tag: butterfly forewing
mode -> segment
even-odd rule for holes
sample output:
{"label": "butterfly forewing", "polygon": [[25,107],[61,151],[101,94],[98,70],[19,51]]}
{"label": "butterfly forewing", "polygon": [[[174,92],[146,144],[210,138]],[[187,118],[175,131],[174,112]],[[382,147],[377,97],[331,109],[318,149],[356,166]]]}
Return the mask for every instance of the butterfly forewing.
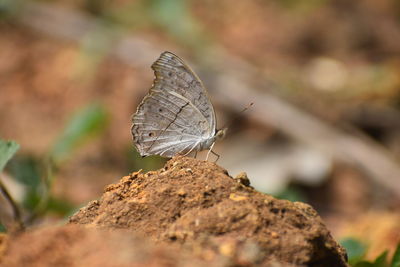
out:
{"label": "butterfly forewing", "polygon": [[181,59],[169,52],[164,52],[160,57],[152,66],[156,76],[153,86],[148,94],[139,106],[137,111],[133,117],[132,133],[134,142],[138,150],[142,156],[157,154],[162,156],[171,157],[179,153],[185,153],[194,150],[204,140],[213,136],[215,132],[215,116],[214,111],[207,94],[199,79]]}
{"label": "butterfly forewing", "polygon": [[184,63],[182,59],[170,52],[165,52],[153,63],[152,68],[155,72],[156,78],[154,84],[154,89],[167,90],[171,89],[175,92],[188,99],[202,114],[209,124],[210,135],[213,135],[215,131],[216,125],[215,113],[206,89],[197,75],[193,72],[189,66]]}

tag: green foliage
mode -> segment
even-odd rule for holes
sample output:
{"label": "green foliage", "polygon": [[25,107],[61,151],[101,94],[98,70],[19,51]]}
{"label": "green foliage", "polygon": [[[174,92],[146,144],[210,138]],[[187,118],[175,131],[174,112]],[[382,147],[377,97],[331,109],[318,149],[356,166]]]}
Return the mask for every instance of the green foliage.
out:
{"label": "green foliage", "polygon": [[346,249],[348,257],[348,260],[350,264],[354,264],[360,261],[364,256],[366,252],[367,248],[367,246],[358,240],[354,238],[349,237],[344,239],[340,242],[342,246]]}
{"label": "green foliage", "polygon": [[19,144],[13,141],[5,141],[1,139],[0,140],[0,172],[2,172],[4,168],[7,163],[13,156],[17,151],[19,148]]}
{"label": "green foliage", "polygon": [[26,155],[21,155],[13,158],[9,163],[7,167],[7,170],[15,180],[29,187],[38,187],[41,182],[41,175],[40,164],[39,160],[32,156]]}
{"label": "green foliage", "polygon": [[392,267],[400,267],[400,243],[398,244],[392,259],[391,266]]}
{"label": "green foliage", "polygon": [[67,124],[64,130],[56,142],[49,154],[49,160],[44,163],[42,177],[45,177],[43,187],[37,189],[33,188],[30,192],[29,198],[25,202],[26,206],[30,205],[30,209],[35,209],[37,213],[53,212],[62,215],[68,214],[74,209],[73,205],[54,198],[50,193],[56,170],[54,167],[62,163],[67,159],[71,157],[76,148],[83,146],[87,142],[92,140],[96,137],[103,133],[106,128],[108,120],[108,116],[106,110],[100,105],[96,103],[89,105],[76,113]]}
{"label": "green foliage", "polygon": [[[75,206],[66,199],[62,199],[56,198],[50,194],[48,197],[42,195],[39,190],[29,190],[26,195],[23,204],[25,209],[29,211],[34,211],[38,213],[37,216],[40,216],[46,213],[50,213],[62,216],[70,215],[75,208]],[[46,201],[43,201],[43,197],[45,197]]]}
{"label": "green foliage", "polygon": [[64,200],[60,200],[53,197],[49,192],[51,188],[46,188],[47,185],[45,184],[43,179],[46,175],[44,170],[50,166],[42,166],[49,164],[41,161],[34,157],[27,155],[23,155],[14,158],[7,166],[7,170],[15,180],[25,185],[26,191],[21,205],[30,213],[34,212],[40,205],[40,213],[51,212],[63,216],[70,213],[72,209],[74,209],[73,205]]}
{"label": "green foliage", "polygon": [[375,259],[376,260],[372,262],[366,261],[360,261],[354,264],[353,266],[356,267],[388,267],[391,265],[388,265],[387,260],[386,260],[388,252],[386,251],[385,251]]}
{"label": "green foliage", "polygon": [[85,81],[89,80],[95,77],[95,74],[99,66],[110,50],[110,49],[115,42],[120,36],[121,31],[119,26],[112,23],[105,19],[102,19],[96,26],[96,27],[86,34],[80,41],[80,51],[79,56],[75,64],[74,73],[74,77],[79,79]]}
{"label": "green foliage", "polygon": [[388,252],[389,251],[384,251],[382,254],[377,257],[373,264],[374,267],[384,267],[388,266],[387,259],[386,260]]}
{"label": "green foliage", "polygon": [[172,0],[168,1],[162,0],[145,0],[146,6],[150,21],[155,25],[166,31],[166,33],[175,38],[178,42],[195,50],[200,50],[207,46],[209,40],[208,40],[207,36],[203,30],[200,23],[193,15],[190,9],[191,1],[183,0]]}
{"label": "green foliage", "polygon": [[152,170],[157,169],[161,167],[165,164],[166,160],[166,159],[159,156],[157,156],[141,157],[139,153],[130,147],[129,148],[127,154],[128,163],[129,169],[126,171],[130,171],[132,170],[132,166],[140,166],[140,170],[141,169],[146,172]]}
{"label": "green foliage", "polygon": [[67,200],[65,199],[56,198],[53,196],[51,196],[48,201],[47,204],[46,210],[49,212],[50,212],[63,216],[71,215],[74,210],[76,209],[74,205]]}
{"label": "green foliage", "polygon": [[[40,187],[36,187],[34,188],[28,188],[28,190],[26,193],[22,205],[23,203],[24,208],[29,211],[34,211],[38,206],[41,201],[41,200],[44,195],[45,194],[40,194],[41,189]],[[44,186],[42,183],[41,186]]]}
{"label": "green foliage", "polygon": [[0,232],[6,232],[6,229],[4,225],[0,223]]}
{"label": "green foliage", "polygon": [[[100,1],[93,5],[94,0],[88,0],[87,8],[89,12],[97,14],[102,24],[112,28],[116,32],[120,31],[152,27],[160,29],[180,43],[191,48],[198,49],[202,49],[202,47],[207,45],[208,41],[199,21],[193,15],[191,11],[191,5],[192,1],[184,0],[144,0],[129,2],[122,4],[113,4],[110,2]],[[104,39],[99,35],[99,39],[101,43]],[[98,43],[97,39],[92,42]]]}
{"label": "green foliage", "polygon": [[[47,153],[48,157],[40,159],[31,155],[21,155],[13,158],[7,166],[7,170],[14,179],[25,186],[26,191],[22,204],[28,215],[27,221],[30,223],[38,217],[42,216],[47,213],[52,213],[64,216],[69,215],[75,208],[72,204],[65,200],[56,198],[51,194],[51,188],[58,169],[56,167],[65,162],[66,159],[70,158],[75,150],[103,133],[107,125],[108,117],[104,108],[98,104],[91,104],[76,113],[66,125],[65,128],[55,143],[51,151]],[[0,140],[0,172],[11,157],[12,157],[19,147],[15,142],[7,142]]]}
{"label": "green foliage", "polygon": [[[2,197],[6,200],[13,211],[14,229],[22,230],[24,228],[23,225],[19,209],[12,196],[5,185],[3,183],[0,179],[0,190]],[[16,142],[12,141],[7,141],[0,139],[0,174],[10,159],[12,158],[19,148],[19,146]],[[8,226],[4,224],[4,225],[0,223],[0,230],[1,232],[5,231]]]}
{"label": "green foliage", "polygon": [[163,27],[174,36],[182,40],[192,37],[199,31],[199,27],[190,12],[189,5],[190,2],[185,0],[172,0],[168,1],[160,0],[150,0],[148,5],[153,20],[159,25]]}
{"label": "green foliage", "polygon": [[43,190],[43,182],[42,178],[43,174],[42,171],[43,167],[41,161],[34,157],[29,155],[21,155],[14,158],[10,162],[7,167],[7,170],[14,179],[25,186],[26,190],[22,204],[23,207],[29,211],[33,211],[39,201],[37,200],[41,197]]}
{"label": "green foliage", "polygon": [[280,199],[285,199],[294,202],[296,201],[307,202],[307,198],[305,194],[297,187],[293,185],[287,186],[284,190],[279,193],[273,196]]}
{"label": "green foliage", "polygon": [[363,259],[365,255],[367,249],[366,245],[362,243],[358,240],[353,238],[346,238],[341,241],[342,246],[346,249],[348,256],[348,260],[351,266],[358,267],[400,267],[400,243],[398,244],[392,259],[389,264],[388,257],[388,251],[385,251],[378,256],[374,261],[367,261]]}
{"label": "green foliage", "polygon": [[20,6],[22,1],[20,0],[0,0],[0,20],[6,19],[5,20],[12,18],[12,17],[18,10]]}
{"label": "green foliage", "polygon": [[92,104],[80,111],[72,117],[58,140],[55,144],[50,154],[51,159],[56,163],[58,163],[66,159],[70,156],[74,149],[82,145],[96,136],[103,132],[107,125],[107,114],[105,110],[101,105],[97,104]]}
{"label": "green foliage", "polygon": [[319,8],[322,6],[327,4],[328,0],[312,0],[306,1],[286,0],[280,0],[276,2],[283,7],[293,11],[296,12],[302,12],[307,13],[315,11],[315,9]]}

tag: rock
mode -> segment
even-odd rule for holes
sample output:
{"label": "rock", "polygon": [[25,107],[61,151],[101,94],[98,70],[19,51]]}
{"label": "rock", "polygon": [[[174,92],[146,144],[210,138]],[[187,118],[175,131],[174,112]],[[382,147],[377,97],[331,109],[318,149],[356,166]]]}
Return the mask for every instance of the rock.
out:
{"label": "rock", "polygon": [[136,172],[123,178],[116,184],[108,186],[100,200],[91,202],[70,218],[70,223],[110,229],[124,229],[136,234],[140,234],[159,244],[179,246],[186,253],[192,253],[193,257],[219,264],[210,266],[285,266],[347,266],[345,251],[332,237],[315,210],[307,204],[276,199],[271,196],[255,191],[244,179],[234,179],[228,175],[227,171],[213,163],[185,157],[176,157],[167,163],[163,169],[146,173]]}

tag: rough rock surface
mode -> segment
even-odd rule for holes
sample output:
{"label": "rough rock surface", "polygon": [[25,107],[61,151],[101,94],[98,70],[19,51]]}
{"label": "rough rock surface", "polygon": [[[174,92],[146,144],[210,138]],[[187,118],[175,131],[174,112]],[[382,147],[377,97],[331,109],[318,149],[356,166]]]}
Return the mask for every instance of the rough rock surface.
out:
{"label": "rough rock surface", "polygon": [[176,157],[168,162],[162,170],[145,173],[137,172],[122,178],[118,183],[108,186],[100,200],[93,201],[70,218],[70,223],[110,229],[125,229],[133,233],[140,234],[154,241],[160,245],[177,246],[186,253],[192,253],[193,257],[215,263],[220,266],[347,266],[345,251],[332,237],[315,210],[307,204],[276,199],[256,191],[248,185],[248,181],[245,176],[233,178],[228,175],[227,171],[213,163],[184,157]]}

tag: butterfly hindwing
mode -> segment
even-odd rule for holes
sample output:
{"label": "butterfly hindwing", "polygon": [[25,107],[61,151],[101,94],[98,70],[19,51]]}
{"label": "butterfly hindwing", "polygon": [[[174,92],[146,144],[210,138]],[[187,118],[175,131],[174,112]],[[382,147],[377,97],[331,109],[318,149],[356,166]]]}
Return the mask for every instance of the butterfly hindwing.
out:
{"label": "butterfly hindwing", "polygon": [[[192,126],[189,118],[199,121],[202,119],[192,107],[178,98],[172,95],[168,96],[164,93],[160,92],[152,92],[142,103],[139,108],[133,119],[133,123],[132,132],[134,137],[134,141],[141,155],[162,154],[162,156],[171,156],[179,152],[185,152],[186,147],[190,149],[198,142],[200,134],[200,128]],[[174,147],[174,149],[168,149],[170,147]]]}

